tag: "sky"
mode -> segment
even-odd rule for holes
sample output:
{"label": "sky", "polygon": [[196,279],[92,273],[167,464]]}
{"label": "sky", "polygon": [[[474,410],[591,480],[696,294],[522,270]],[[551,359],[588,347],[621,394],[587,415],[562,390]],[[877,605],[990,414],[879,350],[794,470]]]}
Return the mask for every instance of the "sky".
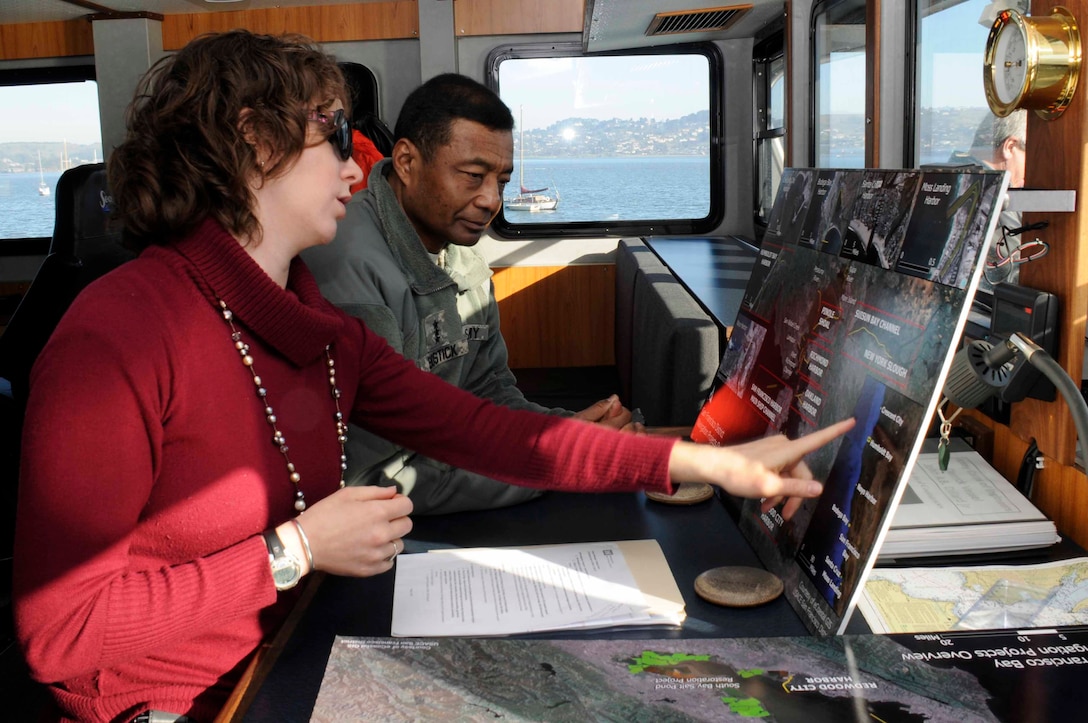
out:
{"label": "sky", "polygon": [[[707,61],[700,55],[646,56],[629,58],[603,56],[586,58],[518,59],[503,61],[499,67],[499,92],[517,118],[523,106],[525,130],[544,127],[572,115],[599,119],[648,117],[673,118],[707,108]],[[932,5],[940,5],[940,11],[922,19],[922,41],[926,47],[943,50],[924,58],[921,70],[926,97],[920,99],[924,107],[987,107],[982,82],[982,57],[995,8],[1013,5],[1022,0],[970,0],[952,5],[929,0]],[[854,53],[833,62],[829,70],[836,93],[831,100],[831,112],[863,112],[865,90],[863,53]],[[935,76],[932,71],[934,61],[941,71]]]}
{"label": "sky", "polygon": [[[583,58],[509,59],[500,64],[500,93],[517,118],[523,111],[525,130],[547,127],[560,119],[576,116],[598,119],[649,117],[668,120],[707,108],[709,78],[706,59],[699,54],[650,55],[624,58],[605,56]],[[989,28],[987,22],[993,5],[1005,6],[1018,0],[968,0],[923,19],[923,41],[930,47],[952,50],[934,55],[941,72],[933,78],[931,62],[923,60],[923,86],[931,89],[929,96],[920,99],[924,107],[959,106],[986,107],[982,84],[981,58]],[[0,141],[100,143],[100,123],[95,82],[65,84],[61,93],[56,86],[0,86]],[[864,59],[860,53],[832,63],[831,73],[837,92],[831,100],[831,112],[856,112],[864,107],[864,84],[855,80],[864,76]]]}
{"label": "sky", "polygon": [[[940,11],[923,18],[921,40],[925,47],[942,50],[922,58],[920,85],[927,93],[919,99],[923,107],[987,107],[982,80],[982,60],[990,26],[998,8],[1014,6],[1023,0],[968,0],[954,5],[942,4]],[[863,113],[865,84],[856,80],[865,76],[864,56],[860,53],[853,53],[831,63],[830,71],[832,84],[837,92],[830,100],[830,111],[834,113]],[[933,66],[939,67],[939,73],[934,75]],[[929,0],[930,5],[938,4],[937,0]]]}
{"label": "sky", "polygon": [[523,108],[525,130],[543,128],[568,117],[581,117],[605,120],[616,118],[647,118],[669,119],[708,109],[709,87],[708,61],[704,56],[695,54],[621,56],[603,56],[583,58],[515,59],[503,61],[499,67],[499,94],[513,112],[516,122]]}
{"label": "sky", "polygon": [[101,142],[100,119],[97,95],[97,84],[93,82],[75,82],[41,86],[0,86],[0,142],[62,142],[85,144]]}
{"label": "sky", "polygon": [[[922,85],[931,89],[930,97],[919,98],[923,107],[987,107],[983,83],[983,58],[992,17],[996,17],[996,11],[989,7],[991,3],[980,0],[973,0],[943,10],[922,20],[922,40],[930,48],[949,49],[924,59],[921,67]],[[933,66],[939,67],[939,73],[933,74]],[[1001,6],[1010,4],[1002,1]]]}
{"label": "sky", "polygon": [[[526,129],[545,127],[561,119],[576,116],[600,119],[649,117],[654,118],[674,118],[708,108],[708,61],[701,55],[678,54],[674,55],[647,55],[624,59],[611,57],[509,60],[501,65],[500,87],[503,98],[517,117],[522,106]],[[57,86],[0,86],[0,141],[93,143],[100,141],[100,119],[94,82],[65,84],[61,92]]]}

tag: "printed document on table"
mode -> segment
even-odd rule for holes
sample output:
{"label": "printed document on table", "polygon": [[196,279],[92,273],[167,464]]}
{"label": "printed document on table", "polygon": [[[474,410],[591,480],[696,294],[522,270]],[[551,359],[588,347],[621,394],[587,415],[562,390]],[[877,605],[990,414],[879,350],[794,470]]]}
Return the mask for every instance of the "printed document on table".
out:
{"label": "printed document on table", "polygon": [[[494,636],[552,630],[621,626],[680,625],[684,616],[682,598],[658,545],[651,541],[584,543],[514,548],[469,548],[400,556],[397,560],[391,635],[396,636]],[[637,577],[625,555],[625,550],[638,559]]]}

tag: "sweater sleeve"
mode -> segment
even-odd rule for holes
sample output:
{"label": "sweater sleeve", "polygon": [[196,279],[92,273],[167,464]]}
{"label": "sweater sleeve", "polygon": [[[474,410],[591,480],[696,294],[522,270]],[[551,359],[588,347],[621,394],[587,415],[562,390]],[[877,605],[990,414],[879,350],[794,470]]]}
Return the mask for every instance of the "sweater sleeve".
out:
{"label": "sweater sleeve", "polygon": [[476,396],[418,369],[363,326],[362,379],[351,410],[353,422],[404,447],[418,451],[446,463],[513,484],[546,489],[586,492],[614,492],[646,489],[670,492],[673,488],[668,476],[668,460],[675,439],[622,433],[601,425],[502,406]]}
{"label": "sweater sleeve", "polygon": [[[156,523],[140,519],[154,492],[153,481],[163,454],[164,422],[169,417],[167,385],[162,379],[170,354],[158,335],[141,323],[107,336],[109,305],[98,311],[85,304],[82,313],[68,313],[34,367],[23,445],[14,570],[16,628],[33,677],[46,682],[65,680],[129,660],[140,658],[198,636],[211,627],[255,612],[276,602],[263,541],[257,534],[207,556],[174,564],[155,565],[155,551],[133,549],[136,527]],[[145,563],[133,567],[133,556],[140,556]]]}

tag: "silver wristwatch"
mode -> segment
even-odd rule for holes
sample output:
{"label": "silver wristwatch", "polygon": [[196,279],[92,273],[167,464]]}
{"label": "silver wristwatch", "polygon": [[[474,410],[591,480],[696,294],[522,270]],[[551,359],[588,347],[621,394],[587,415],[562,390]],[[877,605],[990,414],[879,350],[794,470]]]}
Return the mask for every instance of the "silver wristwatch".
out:
{"label": "silver wristwatch", "polygon": [[263,534],[268,549],[272,575],[276,589],[280,591],[291,589],[297,585],[301,578],[301,565],[299,560],[286,551],[276,531],[272,529]]}

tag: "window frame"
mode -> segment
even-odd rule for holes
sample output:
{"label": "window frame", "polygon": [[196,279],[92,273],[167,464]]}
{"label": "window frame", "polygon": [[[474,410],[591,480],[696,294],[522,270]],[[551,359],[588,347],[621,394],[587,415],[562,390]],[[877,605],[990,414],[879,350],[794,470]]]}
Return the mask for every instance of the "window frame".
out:
{"label": "window frame", "polygon": [[904,164],[914,168],[919,167],[917,135],[919,131],[920,114],[918,84],[920,75],[918,65],[920,61],[918,25],[920,21],[919,5],[918,0],[906,3],[904,28],[905,42],[905,56],[903,98],[905,120],[904,124],[903,153]]}
{"label": "window frame", "polygon": [[711,233],[720,226],[725,217],[725,175],[723,157],[724,119],[723,107],[724,89],[724,57],[719,47],[711,42],[690,43],[591,53],[585,53],[580,42],[511,44],[496,47],[486,56],[485,81],[490,90],[500,94],[498,79],[500,63],[513,59],[698,54],[707,58],[709,77],[709,136],[710,208],[707,216],[700,219],[647,219],[628,221],[588,221],[545,223],[535,222],[511,224],[501,209],[489,228],[499,241],[558,237],[581,238],[662,235],[695,235]]}
{"label": "window frame", "polygon": [[[760,216],[760,196],[762,183],[761,152],[761,142],[782,138],[785,145],[788,134],[790,98],[788,53],[784,21],[779,20],[766,27],[756,39],[753,51],[753,157],[753,190],[752,203],[753,221],[757,239],[761,239],[767,228],[767,220]],[[771,91],[772,81],[770,69],[779,58],[784,62],[784,72],[783,115],[781,127],[771,127]]]}
{"label": "window frame", "polygon": [[[921,140],[922,124],[922,110],[921,99],[925,97],[922,91],[923,75],[921,67],[926,56],[922,51],[922,24],[927,16],[923,16],[920,0],[915,0],[907,4],[906,23],[906,59],[904,87],[904,105],[906,117],[904,132],[904,160],[913,167],[918,167],[922,162],[921,156],[926,145]],[[967,4],[971,0],[933,0],[930,9],[939,4],[938,12],[942,12],[961,4]],[[1009,7],[1027,14],[1030,3],[1026,0],[1019,0]],[[981,61],[985,54],[984,47],[980,46],[977,52]],[[987,108],[985,117],[993,118],[992,111]],[[981,72],[978,76],[978,84],[983,85]],[[932,165],[941,161],[930,161],[925,165]],[[982,34],[988,35],[989,30],[985,29]],[[1002,8],[994,8],[995,14]],[[983,8],[992,7],[991,3]]]}
{"label": "window frame", "polygon": [[[865,53],[867,65],[873,50],[873,30],[870,26],[864,0],[816,0],[812,8],[809,27],[809,81],[808,85],[809,119],[808,135],[809,141],[809,167],[818,168],[817,159],[819,144],[818,132],[819,98],[819,89],[817,85],[817,77],[820,65],[817,55],[817,42],[816,35],[818,18],[829,13],[838,6],[851,2],[861,2],[866,15],[862,24],[865,30]],[[871,140],[869,133],[865,133],[863,139],[863,153],[865,159],[871,159],[874,149],[870,148]],[[864,123],[869,103],[870,90],[867,89],[865,102],[862,109],[862,118]],[[869,161],[864,161],[862,167],[866,166]],[[826,166],[831,169],[837,166]]]}
{"label": "window frame", "polygon": [[[83,62],[78,64],[49,66],[32,66],[0,69],[0,86],[35,85],[92,81],[97,83],[96,66],[92,63]],[[30,256],[47,254],[51,241],[51,235],[42,237],[17,237],[0,239],[0,256]]]}

